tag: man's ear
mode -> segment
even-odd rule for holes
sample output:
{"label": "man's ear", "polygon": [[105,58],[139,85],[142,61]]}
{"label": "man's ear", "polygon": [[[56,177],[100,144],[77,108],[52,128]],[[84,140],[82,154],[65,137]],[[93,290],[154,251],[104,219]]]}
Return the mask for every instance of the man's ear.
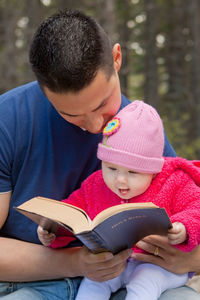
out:
{"label": "man's ear", "polygon": [[120,44],[116,43],[113,47],[113,54],[114,70],[115,68],[116,72],[120,72],[119,71],[121,67],[122,61],[122,54]]}

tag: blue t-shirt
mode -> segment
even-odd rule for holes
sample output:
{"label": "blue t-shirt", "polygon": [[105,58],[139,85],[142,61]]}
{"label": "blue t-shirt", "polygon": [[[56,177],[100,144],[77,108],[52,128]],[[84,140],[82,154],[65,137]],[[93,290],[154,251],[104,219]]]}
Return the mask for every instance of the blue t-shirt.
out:
{"label": "blue t-shirt", "polygon": [[[11,201],[9,214],[5,224],[0,231],[0,235],[19,239],[36,243],[39,243],[36,231],[37,225],[24,216],[14,210],[13,207],[17,206],[31,198],[39,195],[59,200],[64,199],[76,189],[80,187],[81,182],[93,172],[101,167],[100,162],[96,157],[97,147],[102,138],[102,134],[92,134],[79,128],[63,119],[57,112],[41,90],[37,82],[33,82],[12,90],[0,96],[0,193],[12,191]],[[175,156],[175,152],[165,137],[165,156]],[[130,102],[126,97],[122,95],[122,103],[121,108],[125,106]]]}

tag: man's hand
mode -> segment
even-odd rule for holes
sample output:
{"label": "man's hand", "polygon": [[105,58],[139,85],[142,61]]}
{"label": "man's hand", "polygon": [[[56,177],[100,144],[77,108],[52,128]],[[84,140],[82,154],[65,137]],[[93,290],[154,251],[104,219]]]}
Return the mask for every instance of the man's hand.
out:
{"label": "man's hand", "polygon": [[[200,272],[200,246],[196,247],[193,251],[189,252],[185,252],[181,251],[173,246],[169,244],[167,237],[160,236],[154,235],[149,236],[140,241],[135,245],[144,250],[150,254],[134,253],[131,256],[135,259],[144,262],[152,263],[160,266],[170,271],[178,274],[182,274],[191,271]],[[154,255],[156,247],[157,249],[157,255]]]}
{"label": "man's hand", "polygon": [[104,281],[109,280],[118,276],[123,271],[126,266],[126,262],[128,257],[130,256],[131,252],[130,250],[125,250],[115,255],[109,252],[105,252],[97,254],[93,254],[84,246],[80,249],[79,254],[77,257],[77,264],[79,267],[79,275],[82,276],[89,278],[92,280],[101,282]]}

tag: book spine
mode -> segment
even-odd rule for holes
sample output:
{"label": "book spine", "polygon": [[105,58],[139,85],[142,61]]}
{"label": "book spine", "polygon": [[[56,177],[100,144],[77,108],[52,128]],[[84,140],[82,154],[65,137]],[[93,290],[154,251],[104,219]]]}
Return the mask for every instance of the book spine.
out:
{"label": "book spine", "polygon": [[94,253],[98,253],[107,251],[107,250],[104,246],[104,242],[100,237],[98,234],[93,231],[88,231],[90,232],[86,232],[76,235],[76,236],[88,249]]}

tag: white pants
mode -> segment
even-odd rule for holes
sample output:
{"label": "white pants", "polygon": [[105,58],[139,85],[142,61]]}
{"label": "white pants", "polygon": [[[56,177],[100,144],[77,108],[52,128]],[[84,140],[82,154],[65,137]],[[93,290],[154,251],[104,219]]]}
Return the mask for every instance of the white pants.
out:
{"label": "white pants", "polygon": [[79,288],[76,300],[108,300],[112,292],[115,292],[122,287],[126,287],[127,291],[126,300],[157,300],[164,291],[168,289],[179,287],[185,284],[188,280],[188,274],[182,274],[180,275],[172,273],[158,266],[151,264],[145,263],[141,263],[134,261],[129,261],[125,270],[118,277],[111,280],[99,283],[86,278],[83,279]]}

